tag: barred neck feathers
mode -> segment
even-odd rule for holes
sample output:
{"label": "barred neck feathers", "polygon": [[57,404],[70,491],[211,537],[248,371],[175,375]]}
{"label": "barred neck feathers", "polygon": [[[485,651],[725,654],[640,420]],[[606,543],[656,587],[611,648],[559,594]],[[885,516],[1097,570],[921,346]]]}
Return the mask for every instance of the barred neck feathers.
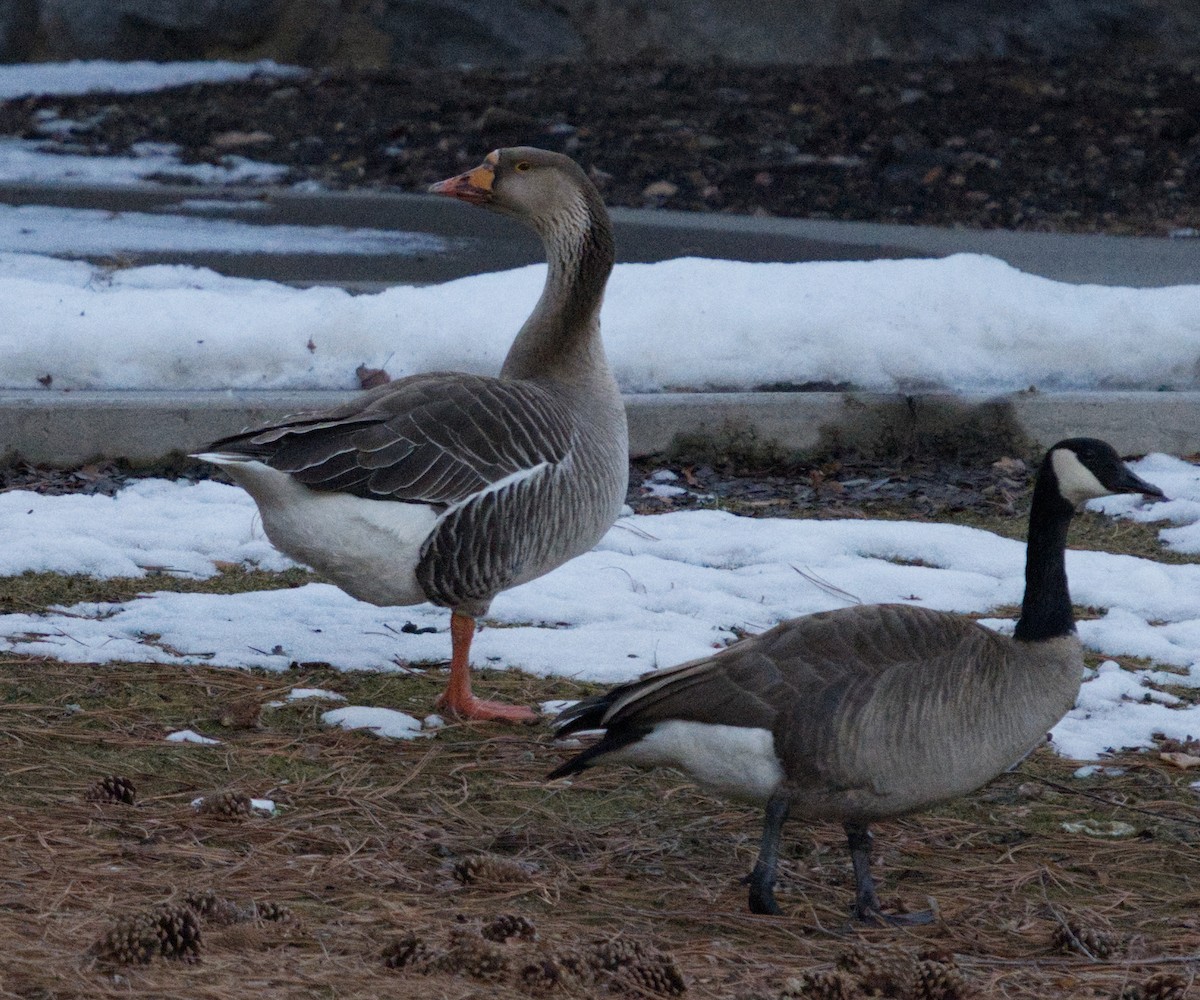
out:
{"label": "barred neck feathers", "polygon": [[604,288],[616,258],[608,215],[598,194],[589,183],[579,189],[573,202],[550,215],[534,217],[530,221],[543,240],[548,261],[548,273],[541,297],[511,347],[501,372],[502,377],[577,381],[609,372],[599,334],[599,314]]}

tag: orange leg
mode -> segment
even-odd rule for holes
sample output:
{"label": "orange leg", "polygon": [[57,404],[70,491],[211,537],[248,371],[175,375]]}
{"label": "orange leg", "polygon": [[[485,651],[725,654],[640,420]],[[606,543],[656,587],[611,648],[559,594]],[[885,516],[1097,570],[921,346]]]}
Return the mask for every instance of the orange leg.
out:
{"label": "orange leg", "polygon": [[471,617],[454,612],[451,617],[452,654],[448,686],[437,702],[437,707],[448,714],[463,720],[496,721],[531,723],[537,721],[538,715],[531,708],[478,699],[472,696],[469,657],[470,647],[475,629],[475,620]]}

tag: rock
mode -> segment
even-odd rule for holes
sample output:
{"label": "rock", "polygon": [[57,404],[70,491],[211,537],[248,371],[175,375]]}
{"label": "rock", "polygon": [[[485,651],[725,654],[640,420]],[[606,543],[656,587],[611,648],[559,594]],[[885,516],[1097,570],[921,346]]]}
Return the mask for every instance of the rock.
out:
{"label": "rock", "polygon": [[32,51],[38,22],[37,0],[7,0],[0,4],[0,63],[19,62],[28,59]]}
{"label": "rock", "polygon": [[[508,0],[182,0],[40,0],[40,36],[33,40],[39,0],[5,0],[0,3],[0,59],[104,57],[122,59],[165,59],[242,56],[317,65],[372,67],[518,66],[554,60],[628,60],[666,57],[684,62],[705,63],[715,59],[750,65],[834,64],[882,58],[908,60],[1140,55],[1161,63],[1193,58],[1200,43],[1200,9],[1193,0],[1012,0],[1005,4],[970,4],[955,0],[894,0],[867,6],[859,0],[811,0],[800,8],[767,0]],[[730,84],[714,95],[721,104],[741,106],[745,91]],[[909,87],[899,99],[921,101],[929,88]],[[947,94],[945,76],[930,82],[933,93]]]}
{"label": "rock", "polygon": [[583,41],[572,20],[563,14],[558,5],[538,0],[512,0],[506,3],[495,3],[488,0],[386,0],[375,22],[391,40],[390,63],[399,66],[502,65],[551,59],[576,58],[583,56]]}
{"label": "rock", "polygon": [[291,0],[108,0],[102,4],[89,0],[41,0],[41,31],[47,55],[54,59],[91,58],[172,60],[201,58],[220,46],[243,48],[263,39],[279,22]]}

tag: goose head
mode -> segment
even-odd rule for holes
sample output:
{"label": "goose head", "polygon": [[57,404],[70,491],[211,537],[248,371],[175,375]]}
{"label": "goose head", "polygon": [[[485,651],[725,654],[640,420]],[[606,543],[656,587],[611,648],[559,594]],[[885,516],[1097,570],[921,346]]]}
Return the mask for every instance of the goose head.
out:
{"label": "goose head", "polygon": [[1074,507],[1088,500],[1113,494],[1140,493],[1146,497],[1162,499],[1166,497],[1159,488],[1135,475],[1123,462],[1113,447],[1101,440],[1090,438],[1072,438],[1058,442],[1047,453],[1044,470],[1051,473],[1060,496]]}
{"label": "goose head", "polygon": [[585,219],[590,208],[588,195],[595,189],[580,166],[567,156],[533,147],[513,147],[494,150],[475,168],[430,186],[429,193],[440,194],[526,220],[540,231],[552,228],[559,219]]}

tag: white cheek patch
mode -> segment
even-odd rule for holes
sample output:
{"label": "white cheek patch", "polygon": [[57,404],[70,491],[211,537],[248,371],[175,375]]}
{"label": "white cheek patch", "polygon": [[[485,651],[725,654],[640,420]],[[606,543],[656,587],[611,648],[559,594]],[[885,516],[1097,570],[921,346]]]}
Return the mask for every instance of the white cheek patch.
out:
{"label": "white cheek patch", "polygon": [[731,798],[763,804],[775,792],[785,775],[774,749],[774,737],[765,729],[672,720],[656,724],[653,730],[639,741],[611,754],[608,759],[644,765],[676,767],[709,789]]}
{"label": "white cheek patch", "polygon": [[1066,448],[1060,448],[1051,453],[1051,462],[1062,496],[1074,505],[1078,505],[1084,501],[1109,495],[1112,491],[1105,487],[1087,467],[1082,463],[1074,452]]}

